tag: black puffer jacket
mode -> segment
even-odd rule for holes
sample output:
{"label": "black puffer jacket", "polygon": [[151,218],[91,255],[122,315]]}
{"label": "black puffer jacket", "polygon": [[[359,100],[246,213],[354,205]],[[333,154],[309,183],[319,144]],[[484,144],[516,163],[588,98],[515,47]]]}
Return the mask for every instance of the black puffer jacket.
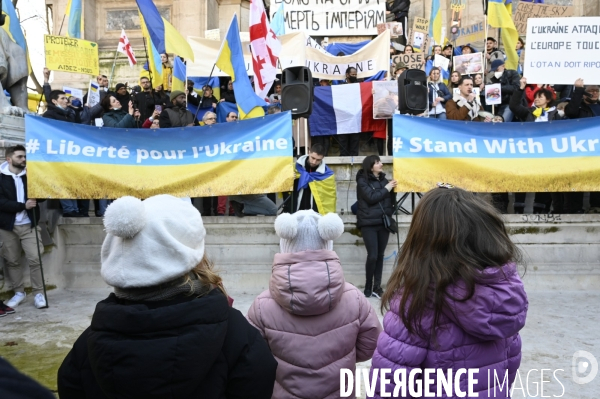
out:
{"label": "black puffer jacket", "polygon": [[565,112],[566,116],[570,119],[575,119],[593,117],[595,116],[592,110],[587,103],[583,100],[585,89],[582,87],[575,87],[575,88],[572,94],[570,102],[565,106]]}
{"label": "black puffer jacket", "polygon": [[371,173],[366,174],[362,168],[356,175],[358,207],[357,218],[357,227],[383,225],[383,210],[387,215],[391,216],[393,212],[393,193],[390,193],[385,187],[389,182],[386,178],[384,173],[380,173],[377,178]]}
{"label": "black puffer jacket", "polygon": [[272,394],[277,364],[263,338],[238,310],[229,307],[227,298],[216,289],[203,297],[178,296],[169,300],[153,302],[133,302],[120,299],[113,294],[97,304],[90,327],[82,333],[58,371],[58,391],[61,399],[82,398],[177,399],[270,398]]}
{"label": "black puffer jacket", "polygon": [[[536,122],[536,117],[532,114],[538,107],[526,107],[521,104],[524,92],[524,91],[519,88],[513,94],[511,98],[510,106],[510,110],[522,121],[529,122]],[[561,119],[557,112],[556,108],[552,107],[554,108],[548,112],[548,121],[558,120]]]}
{"label": "black puffer jacket", "polygon": [[64,110],[54,105],[49,103],[46,111],[43,115],[44,118],[52,119],[62,121],[75,123],[79,123],[77,115],[73,110],[69,109]]}

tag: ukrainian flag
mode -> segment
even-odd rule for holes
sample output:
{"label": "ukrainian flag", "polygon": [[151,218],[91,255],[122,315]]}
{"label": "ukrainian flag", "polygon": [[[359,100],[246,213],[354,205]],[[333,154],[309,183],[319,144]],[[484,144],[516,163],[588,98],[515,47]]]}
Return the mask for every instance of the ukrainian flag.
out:
{"label": "ukrainian flag", "polygon": [[82,12],[83,0],[69,0],[67,6],[65,15],[66,14],[68,21],[67,37],[82,39],[83,37],[84,26],[83,23]]}
{"label": "ukrainian flag", "polygon": [[12,41],[18,45],[24,50],[27,57],[28,68],[28,72],[31,73],[32,69],[31,68],[29,57],[27,49],[27,44],[23,33],[21,29],[19,18],[18,18],[14,7],[12,1],[8,0],[2,0],[2,12],[5,16],[5,23],[2,27],[8,34]]}
{"label": "ukrainian flag", "polygon": [[504,44],[507,57],[506,64],[506,69],[517,70],[519,58],[516,51],[516,45],[519,37],[518,32],[514,24],[512,17],[512,0],[488,0],[488,5],[487,9],[488,17],[488,24],[493,27],[497,28],[501,28],[501,32],[502,40]]}
{"label": "ukrainian flag", "polygon": [[255,93],[250,83],[245,66],[238,25],[237,15],[235,13],[222,46],[215,65],[232,78],[235,96],[239,113],[240,119],[246,119],[264,116],[264,111],[265,101],[258,97]]}
{"label": "ukrainian flag", "polygon": [[148,52],[147,70],[145,65],[144,67],[145,71],[140,74],[140,77],[147,77],[150,79],[151,74],[151,81],[153,88],[163,84],[163,69],[159,52],[158,51],[151,39],[144,19],[140,11],[140,23],[143,36]]}
{"label": "ukrainian flag", "polygon": [[175,56],[174,59],[172,83],[172,91],[178,90],[183,92],[187,89],[186,80],[186,66],[179,57]]}
{"label": "ukrainian flag", "polygon": [[319,214],[323,215],[336,212],[336,186],[334,172],[325,164],[325,173],[307,172],[301,164],[296,163],[295,178],[299,179],[298,186],[298,190],[310,187],[311,192],[316,203]]}
{"label": "ukrainian flag", "polygon": [[[165,53],[172,53],[180,56],[186,59],[194,60],[194,55],[190,46],[187,42],[172,25],[161,16],[158,11],[152,0],[136,0],[139,11],[145,22],[145,26],[150,39],[154,45],[159,55]],[[158,60],[160,64],[160,56]]]}
{"label": "ukrainian flag", "polygon": [[442,17],[440,4],[440,0],[432,0],[432,1],[429,30],[429,37],[433,38],[436,45],[441,45],[442,37]]}

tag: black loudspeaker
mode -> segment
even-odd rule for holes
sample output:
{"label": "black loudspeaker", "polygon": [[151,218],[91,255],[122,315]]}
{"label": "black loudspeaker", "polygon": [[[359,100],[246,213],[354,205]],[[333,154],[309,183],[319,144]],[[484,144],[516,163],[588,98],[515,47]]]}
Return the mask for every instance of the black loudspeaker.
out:
{"label": "black loudspeaker", "polygon": [[282,111],[291,111],[294,118],[307,117],[312,113],[313,97],[313,84],[311,71],[305,67],[292,67],[282,70],[282,82],[281,101]]}
{"label": "black loudspeaker", "polygon": [[416,69],[408,69],[402,73],[398,79],[399,111],[403,114],[419,114],[425,112],[427,109],[428,96],[427,81],[427,77],[424,71]]}

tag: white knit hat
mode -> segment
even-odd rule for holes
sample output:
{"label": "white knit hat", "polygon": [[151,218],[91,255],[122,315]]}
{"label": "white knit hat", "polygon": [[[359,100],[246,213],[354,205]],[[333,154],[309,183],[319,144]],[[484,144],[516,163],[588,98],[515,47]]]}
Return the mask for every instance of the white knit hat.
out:
{"label": "white knit hat", "polygon": [[199,212],[193,205],[170,195],[158,195],[142,201],[130,196],[119,198],[107,208],[104,218],[104,224],[107,235],[102,246],[101,255],[101,274],[108,285],[120,288],[149,287],[170,281],[187,273],[200,263],[203,258],[206,232]]}
{"label": "white knit hat", "polygon": [[330,213],[323,216],[312,210],[304,210],[296,212],[292,215],[287,213],[282,214],[275,220],[275,230],[280,239],[280,253],[291,253],[309,250],[333,249],[333,240],[341,236],[344,231],[344,224],[340,217],[334,213]]}

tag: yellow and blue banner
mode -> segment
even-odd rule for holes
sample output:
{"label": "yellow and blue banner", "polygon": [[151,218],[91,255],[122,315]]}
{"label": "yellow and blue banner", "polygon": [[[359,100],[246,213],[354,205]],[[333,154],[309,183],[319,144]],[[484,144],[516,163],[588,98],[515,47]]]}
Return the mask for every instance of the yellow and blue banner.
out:
{"label": "yellow and blue banner", "polygon": [[65,14],[66,14],[68,24],[67,27],[67,37],[82,39],[84,30],[82,7],[83,7],[83,0],[69,0],[67,6]]}
{"label": "yellow and blue banner", "polygon": [[180,56],[186,59],[194,60],[194,55],[192,50],[186,39],[165,19],[161,16],[158,10],[152,0],[136,0],[138,9],[144,20],[149,37],[159,54],[168,53],[172,53]]}
{"label": "yellow and blue banner", "polygon": [[298,161],[296,164],[296,173],[295,177],[299,179],[298,184],[298,190],[304,189],[310,186],[310,190],[317,206],[318,212],[322,215],[336,212],[336,194],[337,190],[334,173],[327,165],[324,165],[323,171],[308,172]]}
{"label": "yellow and blue banner", "polygon": [[159,194],[169,194],[181,197],[201,197],[240,194],[255,194],[292,191],[294,171],[291,112],[285,112],[258,119],[196,127],[160,129],[128,129],[106,128],[62,122],[27,114],[25,121],[29,195],[34,198],[116,198],[127,195],[145,198]]}
{"label": "yellow and blue banner", "polygon": [[519,58],[516,51],[516,45],[519,38],[519,35],[512,18],[512,0],[487,0],[487,8],[488,24],[495,28],[501,28],[501,35],[507,57],[506,64],[506,69],[517,70],[518,66]]}
{"label": "yellow and blue banner", "polygon": [[148,77],[151,81],[153,88],[163,84],[163,69],[160,54],[150,38],[150,36],[144,19],[140,11],[139,15],[142,33],[145,43],[148,59],[139,77]]}
{"label": "yellow and blue banner", "polygon": [[265,115],[263,107],[266,105],[265,101],[258,97],[253,90],[246,71],[242,47],[240,38],[237,17],[235,13],[225,38],[222,44],[221,50],[216,62],[216,66],[231,77],[232,81],[240,119],[246,119],[258,117]]}
{"label": "yellow and blue banner", "polygon": [[514,123],[493,123],[454,121],[399,115],[393,115],[393,176],[398,182],[397,191],[404,192],[414,191],[423,192],[435,187],[437,182],[447,182],[473,192],[537,192],[600,191],[600,137],[598,133],[598,121],[594,118],[536,123],[521,123],[516,129]]}
{"label": "yellow and blue banner", "polygon": [[183,92],[187,89],[186,78],[186,66],[177,55],[174,57],[173,66],[172,87],[172,91],[178,90]]}
{"label": "yellow and blue banner", "polygon": [[432,0],[430,19],[429,30],[429,37],[434,39],[436,45],[441,45],[442,37],[442,16],[440,4],[440,0]]}
{"label": "yellow and blue banner", "polygon": [[28,52],[27,47],[27,43],[24,35],[20,25],[20,22],[13,4],[11,0],[2,0],[2,12],[5,16],[5,22],[2,27],[8,34],[12,41],[18,45],[24,50],[27,57],[28,69],[29,74],[32,71]]}

